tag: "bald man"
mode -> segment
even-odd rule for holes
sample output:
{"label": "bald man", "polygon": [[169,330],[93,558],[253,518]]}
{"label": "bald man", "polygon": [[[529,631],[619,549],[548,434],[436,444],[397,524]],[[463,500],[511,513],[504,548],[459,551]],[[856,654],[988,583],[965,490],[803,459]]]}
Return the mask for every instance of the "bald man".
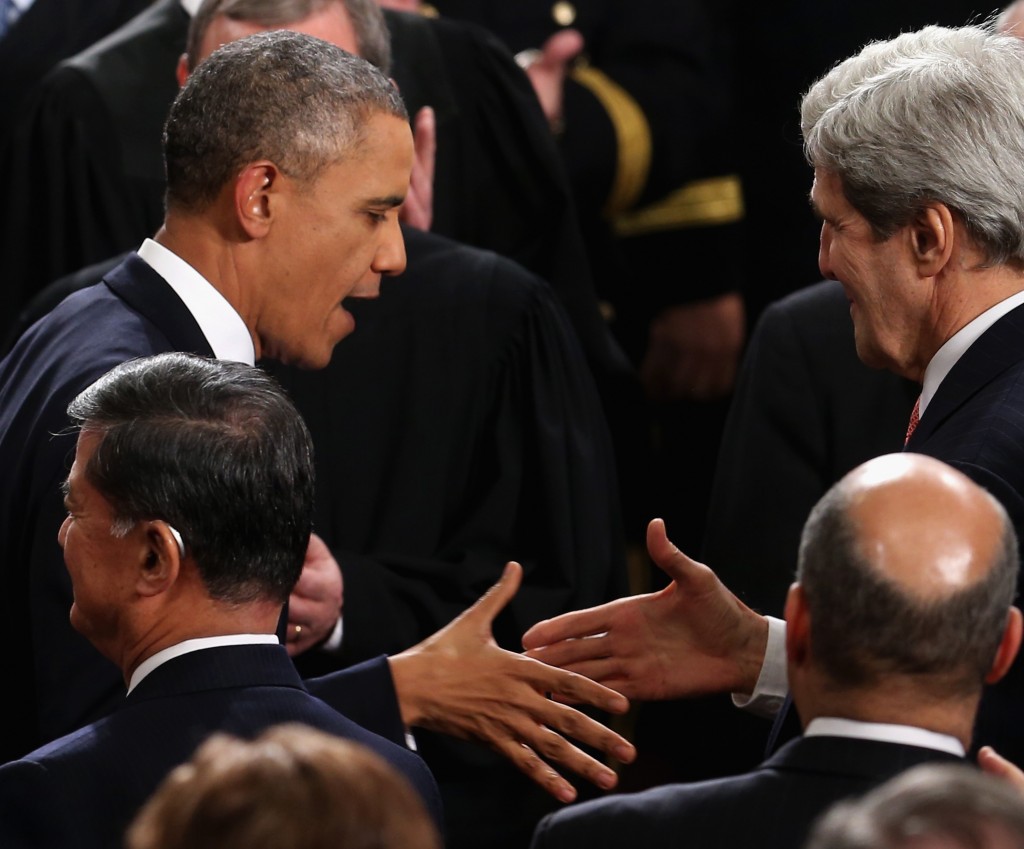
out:
{"label": "bald man", "polygon": [[[614,796],[559,811],[539,824],[534,849],[556,846],[618,847],[627,839],[647,847],[674,846],[685,833],[688,848],[758,846],[766,849],[801,846],[813,821],[834,801],[866,790],[919,763],[964,758],[984,684],[998,681],[1011,665],[1021,643],[1021,612],[1012,606],[1018,568],[1017,538],[1005,511],[995,499],[959,471],[933,458],[906,453],[887,455],[863,463],[833,486],[812,510],[802,536],[797,579],[787,597],[785,646],[790,687],[805,732],[748,774],[716,781],[661,787],[638,794]],[[671,559],[686,559],[665,538],[659,522],[651,530],[652,550]],[[693,572],[697,583],[716,579],[689,560],[683,570]]]}

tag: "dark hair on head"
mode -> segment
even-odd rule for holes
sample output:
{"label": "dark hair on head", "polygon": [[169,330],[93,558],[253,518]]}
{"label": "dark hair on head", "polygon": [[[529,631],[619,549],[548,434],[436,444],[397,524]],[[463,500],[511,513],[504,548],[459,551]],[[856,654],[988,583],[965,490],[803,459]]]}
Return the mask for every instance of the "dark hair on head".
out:
{"label": "dark hair on head", "polygon": [[804,592],[810,616],[815,661],[836,685],[855,687],[878,684],[887,675],[926,676],[943,694],[966,695],[979,692],[1002,638],[1015,592],[1019,565],[1016,535],[1003,507],[989,496],[1002,521],[1002,533],[985,576],[956,592],[934,599],[918,599],[881,575],[865,556],[851,512],[850,486],[840,480],[813,508],[801,537],[797,578]]}
{"label": "dark hair on head", "polygon": [[166,206],[170,208],[193,212],[205,210],[249,163],[268,159],[285,175],[300,182],[312,182],[325,170],[356,151],[365,138],[367,122],[377,114],[387,114],[408,122],[407,112],[394,84],[371,64],[317,38],[285,30],[273,30],[248,36],[220,47],[196,67],[176,97],[165,126],[164,147],[167,181]]}
{"label": "dark hair on head", "polygon": [[238,603],[266,597],[284,603],[300,574],[312,524],[314,473],[311,438],[301,417],[278,383],[262,371],[242,364],[177,353],[130,360],[104,375],[70,402],[67,414],[85,431],[97,433],[101,439],[84,471],[85,477],[112,506],[115,532],[125,532],[139,521],[161,519],[179,530],[212,597]]}
{"label": "dark hair on head", "polygon": [[193,70],[200,60],[202,43],[211,24],[218,16],[267,28],[288,28],[334,5],[340,6],[346,10],[352,23],[360,56],[386,74],[390,73],[392,60],[390,34],[381,8],[376,0],[204,0],[191,20],[186,43],[186,55],[189,71]]}

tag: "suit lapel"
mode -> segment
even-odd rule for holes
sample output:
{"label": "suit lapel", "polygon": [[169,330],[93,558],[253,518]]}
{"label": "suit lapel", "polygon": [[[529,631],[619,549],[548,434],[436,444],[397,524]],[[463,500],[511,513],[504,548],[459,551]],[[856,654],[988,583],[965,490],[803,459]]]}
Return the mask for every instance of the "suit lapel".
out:
{"label": "suit lapel", "polygon": [[213,357],[214,353],[195,319],[178,296],[162,277],[136,254],[132,253],[124,261],[104,276],[103,280],[114,293],[165,333],[174,350],[181,352]]}
{"label": "suit lapel", "polygon": [[1001,318],[976,340],[956,363],[942,382],[926,410],[906,447],[912,451],[935,432],[947,418],[1003,372],[1021,360],[1024,336],[1024,306],[1016,308]]}

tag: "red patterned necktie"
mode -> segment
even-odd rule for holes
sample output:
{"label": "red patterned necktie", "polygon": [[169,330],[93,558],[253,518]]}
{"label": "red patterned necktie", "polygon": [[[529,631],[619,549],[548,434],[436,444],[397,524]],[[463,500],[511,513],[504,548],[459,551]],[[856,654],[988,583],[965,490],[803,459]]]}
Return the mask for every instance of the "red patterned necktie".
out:
{"label": "red patterned necktie", "polygon": [[904,444],[906,445],[917,426],[920,419],[920,397],[919,395],[912,410],[907,430]]}

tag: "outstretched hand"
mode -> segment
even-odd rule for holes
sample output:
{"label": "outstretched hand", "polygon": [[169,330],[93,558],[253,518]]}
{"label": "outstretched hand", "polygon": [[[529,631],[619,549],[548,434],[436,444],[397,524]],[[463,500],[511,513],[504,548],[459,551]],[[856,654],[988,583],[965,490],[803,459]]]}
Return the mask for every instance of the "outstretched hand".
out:
{"label": "outstretched hand", "polygon": [[1000,755],[990,746],[984,746],[979,749],[977,756],[977,762],[982,771],[996,776],[1006,781],[1024,794],[1024,770]]}
{"label": "outstretched hand", "polygon": [[752,693],[764,658],[768,629],[766,620],[738,600],[707,567],[684,555],[667,537],[663,520],[653,519],[647,529],[647,548],[652,559],[673,581],[659,592],[629,597],[538,623],[524,635],[523,643],[528,656],[580,674],[637,700],[662,700],[724,692]]}
{"label": "outstretched hand", "polygon": [[576,747],[567,737],[628,763],[635,757],[635,749],[627,740],[581,712],[552,700],[548,695],[576,703],[587,703],[605,711],[621,715],[628,709],[628,701],[618,693],[577,675],[497,647],[492,634],[492,621],[516,593],[522,578],[522,567],[516,563],[508,563],[499,581],[474,605],[441,630],[414,647],[389,659],[405,724],[487,744],[511,760],[525,774],[562,802],[575,799],[577,791],[546,760],[572,770],[603,789],[612,789],[618,778],[613,770]]}

